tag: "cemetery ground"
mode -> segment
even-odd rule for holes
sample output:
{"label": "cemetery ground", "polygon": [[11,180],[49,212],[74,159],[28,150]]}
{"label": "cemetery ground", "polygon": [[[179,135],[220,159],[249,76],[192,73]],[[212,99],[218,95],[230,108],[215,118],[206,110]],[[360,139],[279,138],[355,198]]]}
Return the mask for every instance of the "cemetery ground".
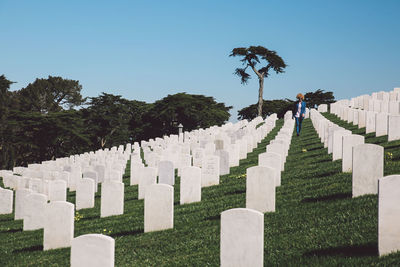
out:
{"label": "cemetery ground", "polygon": [[[264,265],[298,266],[333,265],[361,266],[368,265],[400,265],[400,252],[383,257],[378,257],[377,241],[378,235],[378,210],[377,195],[368,195],[352,199],[352,188],[351,173],[341,173],[341,160],[334,161],[318,138],[309,118],[303,122],[302,134],[298,137],[294,134],[282,177],[282,185],[276,188],[276,212],[265,214]],[[174,229],[156,232],[144,233],[144,200],[138,200],[138,186],[129,186],[129,163],[124,177],[125,191],[124,215],[100,218],[100,189],[96,196],[96,208],[77,211],[75,218],[75,236],[92,233],[101,233],[115,238],[115,266],[218,266],[220,253],[220,213],[230,208],[245,207],[246,168],[257,165],[259,153],[265,152],[265,147],[275,136],[283,124],[283,120],[279,120],[276,127],[270,133],[246,159],[240,161],[240,166],[232,168],[230,174],[221,177],[220,185],[202,188],[202,200],[198,203],[179,205],[179,178],[174,188]],[[69,266],[70,248],[43,251],[43,230],[31,231],[22,231],[22,220],[14,221],[14,214],[0,216],[0,266]],[[387,143],[387,136],[376,138],[371,134],[366,135],[364,130],[341,121],[334,115],[324,114],[328,119],[340,125],[366,137],[366,143],[374,143],[385,147],[385,175],[400,173],[400,141]],[[75,193],[71,191],[68,195],[68,201],[74,203]]]}

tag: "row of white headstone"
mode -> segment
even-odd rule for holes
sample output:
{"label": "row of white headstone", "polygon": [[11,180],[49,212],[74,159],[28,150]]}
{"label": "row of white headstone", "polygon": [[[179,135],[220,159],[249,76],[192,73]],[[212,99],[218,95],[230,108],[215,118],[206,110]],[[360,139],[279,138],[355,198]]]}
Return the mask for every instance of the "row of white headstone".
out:
{"label": "row of white headstone", "polygon": [[[100,165],[100,162],[94,159],[102,157],[98,155],[88,156],[88,160],[89,164],[85,164],[85,172],[81,172],[82,165],[80,163],[79,157],[75,158],[69,158],[53,162],[52,164],[33,164],[25,168],[18,167],[15,171],[20,175],[16,175],[8,171],[1,171],[0,176],[2,176],[4,185],[16,190],[15,207],[15,219],[22,219],[30,213],[35,213],[30,207],[28,203],[25,199],[29,194],[35,194],[33,202],[62,201],[66,201],[67,187],[71,191],[76,191],[76,209],[90,208],[94,207],[94,197],[98,187],[98,182],[102,183],[102,200],[101,217],[108,216],[110,205],[120,198],[113,198],[113,192],[116,190],[123,193],[122,174],[124,172],[127,159],[127,153],[117,153],[110,151],[106,158],[115,165],[108,164]],[[0,205],[5,206],[12,210],[12,201],[0,203]],[[106,153],[102,151],[104,163]],[[25,214],[25,206],[28,207]],[[7,198],[12,200],[12,197]]]}
{"label": "row of white headstone", "polygon": [[351,131],[346,130],[336,125],[325,118],[317,110],[311,110],[311,117],[314,126],[320,137],[322,142],[328,142],[328,153],[337,151],[333,156],[333,160],[342,159],[342,172],[352,172],[352,196],[356,197],[368,194],[378,194],[378,247],[379,255],[386,255],[400,250],[400,209],[398,203],[400,203],[400,175],[396,175],[384,176],[384,147],[373,144],[364,144],[364,136],[351,134]]}
{"label": "row of white headstone", "polygon": [[264,266],[264,212],[275,212],[275,196],[276,186],[280,186],[280,179],[281,173],[284,169],[284,165],[292,137],[294,122],[290,110],[285,117],[284,125],[280,130],[277,135],[266,148],[266,152],[259,154],[258,162],[258,166],[251,167],[246,170],[246,208],[237,208],[227,210],[221,213],[220,252],[220,262],[221,266]]}
{"label": "row of white headstone", "polygon": [[341,100],[341,102],[346,102],[347,106],[354,108],[362,109],[368,111],[372,111],[390,113],[394,115],[400,115],[400,88],[394,88],[392,91],[386,92],[385,91],[375,92],[370,95],[363,95],[346,100]]}
{"label": "row of white headstone", "polygon": [[[144,220],[145,232],[156,231],[173,228],[173,189],[175,170],[173,161],[163,160],[158,162],[157,167],[145,167],[137,154],[132,154],[131,161],[131,185],[139,184],[139,198],[144,195],[145,210]],[[213,185],[218,185],[220,172],[218,169],[219,158],[215,156],[209,156],[204,158],[201,168],[189,165],[181,168],[181,185],[180,204],[196,202],[201,200],[201,187]],[[103,244],[102,249],[104,250],[110,242],[102,239],[102,237],[90,236],[91,240],[97,238],[97,240],[108,244]],[[71,253],[71,257],[77,256],[80,250],[72,248]],[[86,257],[82,252],[79,257]],[[226,160],[229,169],[229,160]],[[75,260],[71,258],[71,264]],[[221,149],[216,149],[217,152]],[[234,221],[234,218],[229,219]],[[78,262],[80,260],[74,259]]]}
{"label": "row of white headstone", "polygon": [[[343,120],[358,126],[360,128],[366,128],[366,134],[375,132],[376,137],[388,135],[388,141],[400,140],[400,88],[396,88],[390,92],[385,92],[373,93],[372,96],[365,95],[354,98],[350,100],[341,100],[331,104],[331,112]],[[387,100],[381,100],[384,99],[392,99],[391,101]]]}
{"label": "row of white headstone", "polygon": [[[171,160],[163,160],[157,161],[156,167],[144,166],[138,154],[132,154],[131,159],[131,178],[130,185],[138,185],[138,191],[139,199],[144,199],[145,207],[145,232],[156,231],[173,228],[173,190],[175,171],[174,162]],[[201,188],[214,185],[218,185],[221,172],[221,168],[228,169],[222,173],[228,174],[230,166],[229,161],[230,155],[239,159],[239,151],[229,151],[229,146],[234,145],[228,140],[221,139],[214,139],[213,148],[214,155],[207,154],[203,154],[199,160],[201,163],[201,167],[193,166],[191,160],[188,165],[178,168],[178,173],[180,176],[180,204],[191,203],[201,201]],[[265,137],[275,125],[269,125],[270,120],[275,124],[276,118],[271,118],[266,120],[266,125],[253,130],[258,133],[257,135],[255,145]],[[153,143],[150,151],[157,150],[158,143]],[[163,153],[164,149],[159,146],[159,152],[154,153]],[[247,144],[245,152],[244,158],[247,157]],[[156,196],[159,198],[153,200],[151,196]],[[168,144],[164,147],[168,152]],[[250,151],[255,147],[251,144]],[[193,148],[196,151],[203,148]],[[236,142],[242,141],[238,138]],[[187,154],[188,158],[192,155]]]}
{"label": "row of white headstone", "polygon": [[377,194],[378,190],[378,179],[383,177],[383,170],[384,150],[382,146],[364,143],[364,137],[359,135],[353,135],[352,132],[331,122],[315,110],[311,110],[311,117],[314,127],[322,141],[328,148],[328,153],[332,155],[332,161],[342,159],[342,172],[352,172],[352,193],[353,197],[356,197],[368,194]]}
{"label": "row of white headstone", "polygon": [[[52,161],[44,162],[41,164],[31,164],[26,168],[20,167],[14,168],[14,172],[21,176],[15,175],[10,171],[0,171],[5,186],[17,190],[15,207],[16,205],[15,219],[24,219],[23,208],[25,202],[24,198],[30,193],[35,193],[41,196],[34,195],[36,202],[51,201],[66,201],[66,188],[72,191],[76,190],[76,209],[90,208],[94,207],[94,194],[97,190],[99,182],[108,181],[103,185],[101,217],[120,214],[123,209],[123,193],[122,174],[125,170],[126,161],[129,156],[126,152],[131,150],[131,145],[128,144],[124,152],[122,146],[108,150],[92,152]],[[3,188],[0,192],[0,197],[4,200],[0,204],[0,211],[3,213],[12,213],[13,200],[12,191]],[[218,184],[219,180],[219,173],[209,173],[211,184]],[[211,171],[218,170],[218,166],[212,166],[216,162],[215,158],[208,159],[212,164],[204,164],[207,166],[211,165]],[[109,202],[118,203],[117,207],[107,208]],[[118,197],[113,198],[120,201],[112,201],[114,193],[118,193]],[[139,150],[138,144],[134,143],[134,149]],[[255,119],[255,122],[248,123],[254,125],[260,121]],[[161,178],[160,183],[169,183]],[[81,168],[85,170],[82,175]],[[28,211],[28,213],[36,213],[33,211]],[[275,124],[276,117],[272,120]],[[144,190],[139,191],[143,191],[142,198],[144,197]],[[172,173],[172,180],[175,174]]]}
{"label": "row of white headstone", "polygon": [[[74,205],[66,201],[66,189],[76,190],[76,209],[94,207],[94,194],[97,190],[98,182],[102,185],[101,206],[101,217],[123,214],[124,185],[122,181],[122,174],[125,169],[124,163],[129,156],[128,152],[132,147],[128,144],[125,151],[121,148],[87,153],[42,164],[33,164],[25,168],[20,167],[13,169],[19,176],[7,171],[0,171],[6,186],[16,189],[15,219],[24,219],[24,230],[31,230],[44,228],[43,250],[72,246],[71,250],[71,264],[75,261],[74,257],[79,257],[90,242],[98,243],[101,248],[95,249],[98,253],[103,250],[113,252],[113,239],[105,236],[91,234],[79,237],[73,239],[74,225]],[[173,227],[173,186],[166,184],[150,184],[146,190],[140,190],[139,182],[139,192],[144,191],[145,205],[145,232],[167,229]],[[209,167],[206,162],[218,162],[218,157],[209,160],[205,160],[201,167],[207,170],[203,176],[199,167],[189,166],[183,167],[181,176],[185,177],[181,189],[181,204],[201,200],[201,187],[198,186],[205,175],[210,174],[216,175],[218,183],[220,172],[218,166]],[[265,125],[258,128],[257,132],[249,141],[251,149],[275,126],[276,115],[265,120]],[[0,189],[0,210],[4,213],[12,213],[13,191],[6,189]],[[159,176],[159,182],[171,180],[171,162],[165,161],[157,170],[142,166],[148,172]],[[131,157],[133,164],[139,164],[138,157],[140,149],[136,143]],[[117,163],[117,171],[113,172],[112,164],[106,164],[110,162]],[[253,128],[263,120],[256,120],[253,124],[249,123]],[[82,177],[81,168],[86,168]],[[229,159],[224,159],[227,163],[229,170]],[[197,196],[197,200],[193,200],[193,195]],[[139,175],[139,180],[146,176]],[[217,148],[217,152],[225,151]],[[87,259],[95,258],[87,255]],[[215,145],[220,145],[215,139]],[[224,148],[228,148],[228,142]],[[103,262],[115,262],[113,260]],[[212,184],[219,184],[214,181]]]}

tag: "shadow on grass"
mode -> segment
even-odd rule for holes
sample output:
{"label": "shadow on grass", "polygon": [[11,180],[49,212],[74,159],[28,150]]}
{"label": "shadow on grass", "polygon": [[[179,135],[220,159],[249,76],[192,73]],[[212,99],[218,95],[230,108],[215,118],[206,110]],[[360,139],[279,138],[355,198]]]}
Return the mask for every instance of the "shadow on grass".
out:
{"label": "shadow on grass", "polygon": [[7,217],[9,218],[4,218],[0,219],[0,222],[12,221],[15,219],[12,217]]}
{"label": "shadow on grass", "polygon": [[[312,153],[314,154],[308,153],[310,154],[307,154],[303,156],[301,156],[302,160],[304,160],[312,158],[312,159],[317,157],[321,157],[322,155],[319,153]],[[292,155],[299,154],[304,154],[304,152],[301,152],[297,153],[292,153]],[[332,162],[331,156],[329,159],[331,159]],[[326,156],[326,155],[327,154],[323,155]],[[308,152],[310,151],[309,149]],[[329,154],[328,155],[329,157]]]}
{"label": "shadow on grass", "polygon": [[132,197],[134,198],[128,198],[124,200],[125,202],[130,201],[136,201],[140,200],[136,197]]}
{"label": "shadow on grass", "polygon": [[43,251],[43,246],[41,245],[36,245],[38,246],[33,246],[20,249],[15,250],[14,249],[12,253],[30,252],[39,251]]}
{"label": "shadow on grass", "polygon": [[378,248],[376,243],[370,243],[362,245],[342,246],[337,247],[329,248],[314,250],[304,253],[303,256],[309,257],[314,256],[320,257],[329,256],[352,257],[376,256],[378,256]]}
{"label": "shadow on grass", "polygon": [[241,190],[237,190],[232,192],[227,192],[223,195],[231,195],[238,194],[242,194],[246,193],[246,189],[239,189]]}
{"label": "shadow on grass", "polygon": [[111,233],[110,236],[113,237],[118,237],[130,235],[136,235],[144,233],[144,229],[135,229],[137,230],[128,231],[124,231],[116,233]]}
{"label": "shadow on grass", "polygon": [[83,221],[95,219],[100,219],[100,215],[83,215],[83,217],[79,220]]}
{"label": "shadow on grass", "polygon": [[220,220],[220,214],[217,215],[208,217],[207,216],[204,220],[206,221],[211,220],[209,221]]}
{"label": "shadow on grass", "polygon": [[311,177],[314,178],[323,178],[335,175],[336,174],[340,173],[340,172],[336,170],[331,170],[333,171],[328,171],[324,173],[319,174],[318,173],[316,177]]}
{"label": "shadow on grass", "polygon": [[397,145],[396,143],[394,144],[386,145],[385,148],[386,149],[398,148],[400,146],[397,142]]}
{"label": "shadow on grass", "polygon": [[307,149],[307,151],[309,151],[320,150],[324,148],[323,145],[319,145],[321,146],[315,146],[317,147]]}
{"label": "shadow on grass", "polygon": [[313,197],[307,197],[305,198],[300,202],[305,203],[313,203],[323,201],[331,201],[345,199],[352,198],[352,194],[351,192],[349,193],[339,193],[325,196]]}
{"label": "shadow on grass", "polygon": [[0,231],[0,233],[12,233],[21,232],[24,230],[21,228],[19,229],[11,229]]}
{"label": "shadow on grass", "polygon": [[319,161],[315,161],[312,163],[319,163],[328,162],[332,162],[332,158],[326,158],[328,159],[323,159]]}

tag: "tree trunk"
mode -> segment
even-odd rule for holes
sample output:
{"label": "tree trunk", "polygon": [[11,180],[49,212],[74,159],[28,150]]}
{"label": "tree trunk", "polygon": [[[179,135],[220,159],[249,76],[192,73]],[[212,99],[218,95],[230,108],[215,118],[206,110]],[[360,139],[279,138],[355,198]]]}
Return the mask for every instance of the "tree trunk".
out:
{"label": "tree trunk", "polygon": [[263,97],[263,91],[264,81],[264,77],[259,77],[259,90],[258,107],[258,116],[262,116]]}

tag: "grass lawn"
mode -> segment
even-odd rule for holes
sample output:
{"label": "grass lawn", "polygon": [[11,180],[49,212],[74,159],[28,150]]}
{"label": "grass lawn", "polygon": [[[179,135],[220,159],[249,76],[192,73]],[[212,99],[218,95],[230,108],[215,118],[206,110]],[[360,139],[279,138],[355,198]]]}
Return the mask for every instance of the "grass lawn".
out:
{"label": "grass lawn", "polygon": [[[351,173],[341,173],[341,160],[332,162],[332,158],[320,142],[310,120],[306,119],[303,123],[303,128],[301,136],[294,135],[282,178],[282,185],[276,189],[276,213],[265,213],[265,245],[264,262],[266,266],[276,265],[287,266],[345,265],[349,266],[380,265],[400,265],[400,252],[379,259],[377,248],[377,195],[370,195],[351,199]],[[220,212],[232,208],[245,207],[245,177],[246,169],[257,164],[258,154],[264,152],[266,146],[282,126],[283,120],[278,120],[277,126],[245,160],[241,160],[239,167],[231,168],[231,173],[221,177],[221,185],[202,189],[202,202],[193,204],[179,205],[179,178],[175,187],[174,229],[143,234],[143,200],[137,200],[137,186],[129,186],[129,166],[124,177],[125,187],[125,215],[100,218],[100,192],[96,196],[96,208],[79,211],[75,223],[75,236],[91,233],[102,233],[112,236],[115,240],[115,266],[219,266],[219,254]],[[22,232],[22,220],[14,221],[12,215],[0,215],[0,266],[69,266],[70,248],[47,251],[42,251],[43,230]],[[385,174],[400,173],[400,142],[387,143],[385,138],[374,138],[367,135],[365,141],[383,145],[386,151],[393,154],[385,159]],[[329,119],[340,124],[336,116],[325,114]],[[75,193],[68,193],[68,201],[74,202]]]}

